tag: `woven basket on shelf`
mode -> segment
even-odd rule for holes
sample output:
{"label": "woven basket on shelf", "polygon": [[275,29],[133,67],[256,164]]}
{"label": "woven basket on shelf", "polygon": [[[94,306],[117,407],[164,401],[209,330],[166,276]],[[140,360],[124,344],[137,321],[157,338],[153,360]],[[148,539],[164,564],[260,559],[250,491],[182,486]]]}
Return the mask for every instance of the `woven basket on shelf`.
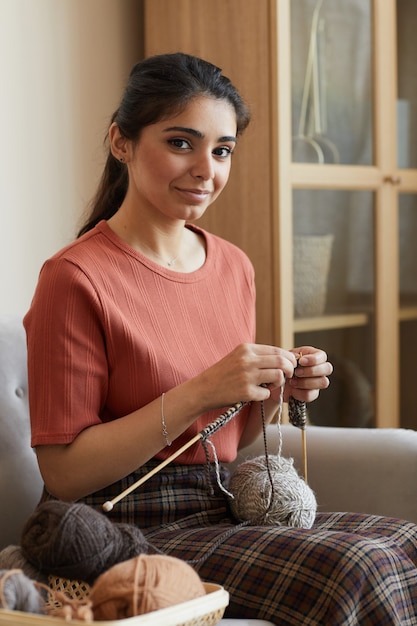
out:
{"label": "woven basket on shelf", "polygon": [[327,287],[333,241],[333,235],[311,235],[305,236],[295,235],[293,241],[294,300],[294,317],[299,318],[313,317],[323,314],[326,305]]}
{"label": "woven basket on shelf", "polygon": [[[114,621],[108,620],[93,622],[105,626],[214,626],[220,621],[229,602],[229,593],[219,585],[211,583],[204,583],[206,595],[162,609],[141,615]],[[62,618],[53,617],[0,609],[0,626],[48,626],[63,625],[68,623]],[[65,593],[73,600],[84,600],[91,590],[87,583],[54,577],[50,577],[49,582],[52,591],[60,591]],[[69,623],[80,626],[87,625],[85,621],[73,620]]]}

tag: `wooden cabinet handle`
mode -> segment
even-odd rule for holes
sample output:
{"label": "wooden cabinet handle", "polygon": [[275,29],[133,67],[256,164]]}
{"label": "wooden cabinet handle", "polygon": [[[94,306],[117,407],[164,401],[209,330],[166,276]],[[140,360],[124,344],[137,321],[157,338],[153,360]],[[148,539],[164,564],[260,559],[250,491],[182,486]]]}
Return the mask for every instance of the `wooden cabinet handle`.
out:
{"label": "wooden cabinet handle", "polygon": [[388,175],[383,178],[383,182],[388,183],[395,185],[399,185],[402,181],[401,177],[397,175],[396,176],[392,175]]}

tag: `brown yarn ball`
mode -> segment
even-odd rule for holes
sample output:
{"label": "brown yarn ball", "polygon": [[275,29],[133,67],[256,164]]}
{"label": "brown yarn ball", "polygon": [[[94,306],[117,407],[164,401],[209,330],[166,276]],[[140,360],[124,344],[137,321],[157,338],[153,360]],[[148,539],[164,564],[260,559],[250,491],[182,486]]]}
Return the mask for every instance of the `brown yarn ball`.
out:
{"label": "brown yarn ball", "polygon": [[99,577],[93,587],[89,597],[93,604],[94,620],[116,620],[135,616],[164,608],[205,595],[205,589],[201,580],[192,567],[185,562],[174,557],[163,555],[141,555],[133,559],[116,565]]}
{"label": "brown yarn ball", "polygon": [[102,513],[83,503],[68,503],[57,500],[51,500],[40,504],[27,521],[23,529],[21,539],[22,554],[34,567],[47,574],[52,574],[65,578],[82,580],[90,584],[102,573],[117,563],[147,552],[149,547],[139,528],[129,524],[113,523]]}

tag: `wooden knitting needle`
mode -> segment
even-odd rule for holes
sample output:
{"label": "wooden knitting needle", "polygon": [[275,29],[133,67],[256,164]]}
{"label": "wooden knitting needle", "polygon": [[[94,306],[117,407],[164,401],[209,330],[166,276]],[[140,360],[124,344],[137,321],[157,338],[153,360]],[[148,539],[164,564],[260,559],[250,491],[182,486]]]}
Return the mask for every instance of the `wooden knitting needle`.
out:
{"label": "wooden knitting needle", "polygon": [[304,479],[306,484],[308,484],[307,468],[307,451],[306,432],[306,428],[302,429],[302,443],[303,465],[303,473]]}
{"label": "wooden knitting needle", "polygon": [[293,425],[301,430],[302,440],[303,473],[305,482],[307,483],[307,456],[306,433],[306,425],[307,419],[306,406],[305,402],[299,401],[290,396],[289,403],[289,420]]}
{"label": "wooden knitting needle", "polygon": [[[302,437],[302,446],[303,468],[303,473],[305,482],[308,483],[307,470],[307,453],[306,434],[307,416],[306,403],[290,397],[289,402],[289,418],[291,423],[295,426],[301,429]],[[296,355],[297,361],[302,357],[302,351]]]}
{"label": "wooden knitting needle", "polygon": [[246,402],[239,402],[230,407],[213,422],[207,426],[199,433],[175,452],[136,482],[111,500],[104,503],[102,507],[105,512],[110,512],[115,504],[128,495],[133,491],[143,484],[149,479],[174,460],[195,443],[205,437],[209,436],[215,432],[229,421],[245,406]]}
{"label": "wooden knitting needle", "polygon": [[179,456],[186,450],[203,437],[202,433],[198,433],[194,437],[166,459],[140,479],[110,501],[107,501],[101,506],[105,512],[109,512],[113,509],[114,505],[140,486]]}

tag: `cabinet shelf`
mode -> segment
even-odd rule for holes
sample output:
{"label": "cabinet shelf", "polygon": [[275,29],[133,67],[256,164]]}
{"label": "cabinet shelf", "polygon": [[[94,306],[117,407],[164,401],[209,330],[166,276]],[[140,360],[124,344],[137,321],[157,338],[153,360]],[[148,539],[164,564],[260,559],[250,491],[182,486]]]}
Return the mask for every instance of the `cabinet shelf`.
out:
{"label": "cabinet shelf", "polygon": [[405,307],[402,307],[400,311],[399,317],[400,321],[410,321],[417,320],[417,306],[409,306]]}
{"label": "cabinet shelf", "polygon": [[349,313],[345,314],[336,314],[319,316],[315,317],[294,319],[294,332],[306,332],[355,327],[366,326],[369,322],[369,315],[366,313]]}
{"label": "cabinet shelf", "polygon": [[[370,321],[370,313],[347,313],[345,314],[335,314],[304,318],[299,318],[294,320],[294,333],[306,332],[328,330],[346,328],[360,327],[368,325]],[[399,313],[399,321],[417,321],[417,305],[402,307]]]}

